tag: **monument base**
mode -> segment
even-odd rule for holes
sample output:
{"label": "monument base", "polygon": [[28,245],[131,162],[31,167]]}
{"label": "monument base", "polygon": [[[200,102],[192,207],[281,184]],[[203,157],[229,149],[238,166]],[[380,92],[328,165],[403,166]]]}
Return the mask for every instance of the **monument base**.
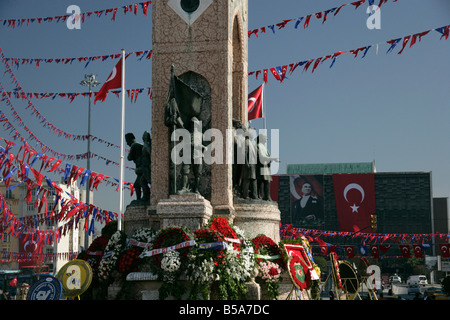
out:
{"label": "monument base", "polygon": [[208,221],[212,215],[213,210],[210,202],[200,195],[199,194],[189,193],[190,194],[176,195],[170,195],[169,199],[160,200],[156,207],[156,216],[149,216],[153,220],[158,219],[161,229],[171,226],[183,226],[187,227],[192,231],[194,231],[201,228],[208,223]]}
{"label": "monument base", "polygon": [[[163,281],[157,280],[157,276],[149,272],[134,272],[127,275],[126,281],[131,284],[131,288],[130,292],[133,300],[159,300],[159,290]],[[261,292],[260,285],[254,281],[246,283],[248,292],[247,290],[246,300],[261,300]],[[190,290],[189,281],[183,280],[178,283],[186,289],[186,292],[182,299],[187,301]],[[210,291],[209,300],[215,300],[216,294]],[[166,300],[173,300],[175,297],[169,296]]]}
{"label": "monument base", "polygon": [[279,226],[281,219],[277,203],[268,201],[256,200],[235,199],[234,204],[235,216],[233,224],[246,232],[246,236],[249,238],[254,238],[259,234],[263,234],[271,239],[276,243],[280,242]]}
{"label": "monument base", "polygon": [[124,216],[124,225],[123,229],[127,236],[131,237],[137,229],[144,227],[150,227],[150,222],[148,216],[149,205],[129,205],[126,209]]}

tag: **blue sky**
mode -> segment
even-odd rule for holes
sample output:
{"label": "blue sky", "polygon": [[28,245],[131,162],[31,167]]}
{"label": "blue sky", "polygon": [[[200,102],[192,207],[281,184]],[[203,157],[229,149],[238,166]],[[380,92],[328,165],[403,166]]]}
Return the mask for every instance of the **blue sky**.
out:
{"label": "blue sky", "polygon": [[[348,52],[339,56],[331,69],[329,59],[312,71],[312,65],[305,73],[300,66],[281,83],[270,75],[265,94],[267,129],[280,129],[280,173],[285,173],[287,163],[375,162],[378,172],[432,171],[434,197],[446,197],[450,195],[448,128],[450,117],[449,100],[450,40],[440,39],[441,34],[433,30],[412,47],[407,46],[400,55],[401,43],[389,54],[387,41],[450,24],[450,2],[446,0],[389,0],[381,6],[381,29],[370,29],[366,26],[368,1],[356,9],[351,5],[343,7],[336,16],[330,14],[325,23],[313,16],[308,28],[294,28],[295,22],[290,22],[281,30],[272,31],[249,38],[249,71],[261,70],[326,56],[339,51]],[[152,21],[150,7],[147,18],[140,10],[137,15],[118,12],[114,22],[111,15],[88,18],[80,29],[69,30],[64,22],[38,23],[12,29],[0,25],[0,45],[5,56],[11,58],[61,58],[99,56],[117,53],[123,48],[128,52],[150,50]],[[70,64],[42,63],[38,66],[26,64],[11,68],[24,92],[82,92],[86,89],[79,84],[87,73],[96,74],[99,81],[104,82],[117,61],[109,59],[88,64],[76,62]],[[286,19],[295,19],[350,3],[344,0],[271,0],[249,0],[249,30],[276,24]],[[128,5],[134,2],[114,0],[78,1],[50,1],[0,0],[0,19],[11,19],[62,16],[70,4],[78,5],[83,13]],[[69,133],[82,135],[87,133],[87,98],[78,97],[71,103],[64,98],[32,100],[34,106],[55,126]],[[110,94],[106,101],[92,106],[92,136],[120,145],[120,99]],[[23,121],[40,140],[53,149],[64,154],[86,153],[86,142],[68,140],[57,136],[41,125],[22,100],[12,98],[11,102]],[[151,100],[143,92],[132,105],[127,98],[126,129],[140,138],[143,132],[151,129]],[[127,58],[126,89],[152,87],[152,60]],[[102,209],[118,211],[118,194],[113,187],[101,184],[93,202]],[[119,149],[92,141],[91,151],[119,163]],[[119,179],[119,167],[93,158],[90,169]],[[1,84],[7,92],[14,89],[4,65],[0,64]],[[364,59],[361,52],[356,58],[347,51],[372,44]],[[262,83],[262,77],[249,76],[249,92]],[[11,109],[3,102],[0,108],[12,122]],[[134,181],[134,173],[125,169],[125,181]],[[263,121],[259,118],[251,123],[261,129]],[[84,167],[87,161],[68,161],[78,166]],[[2,130],[0,136],[11,139],[7,131]],[[27,139],[28,135],[19,127],[19,132]],[[57,176],[50,174],[50,178],[57,180]]]}

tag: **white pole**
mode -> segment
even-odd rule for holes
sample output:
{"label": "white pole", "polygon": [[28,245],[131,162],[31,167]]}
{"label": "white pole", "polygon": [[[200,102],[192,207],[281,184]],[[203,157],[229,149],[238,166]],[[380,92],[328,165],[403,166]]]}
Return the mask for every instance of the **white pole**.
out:
{"label": "white pole", "polygon": [[118,226],[118,230],[121,231],[122,229],[123,200],[123,187],[124,165],[124,143],[125,111],[125,93],[126,95],[125,88],[125,49],[122,49],[122,68],[121,91],[122,104],[121,109],[121,134],[120,139],[121,143],[120,152],[120,170],[119,193],[119,207]]}
{"label": "white pole", "polygon": [[264,128],[265,131],[266,129],[266,118],[265,101],[265,96],[264,92],[265,90],[265,86],[263,82],[262,95],[262,104],[263,114],[263,118],[264,124],[263,122]]}

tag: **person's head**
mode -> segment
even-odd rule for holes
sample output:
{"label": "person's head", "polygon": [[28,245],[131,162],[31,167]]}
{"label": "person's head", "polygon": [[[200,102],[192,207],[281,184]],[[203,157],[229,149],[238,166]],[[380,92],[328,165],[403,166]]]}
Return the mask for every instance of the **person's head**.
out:
{"label": "person's head", "polygon": [[262,133],[256,138],[258,139],[258,143],[260,143],[265,144],[267,141],[267,135],[263,133]]}
{"label": "person's head", "polygon": [[142,137],[143,141],[151,141],[151,137],[149,132],[147,131],[144,132]]}
{"label": "person's head", "polygon": [[127,133],[126,135],[125,133],[125,138],[126,142],[130,147],[131,145],[135,140],[135,137],[133,133]]}
{"label": "person's head", "polygon": [[312,191],[312,187],[310,183],[306,182],[302,185],[302,191],[303,195],[310,195]]}

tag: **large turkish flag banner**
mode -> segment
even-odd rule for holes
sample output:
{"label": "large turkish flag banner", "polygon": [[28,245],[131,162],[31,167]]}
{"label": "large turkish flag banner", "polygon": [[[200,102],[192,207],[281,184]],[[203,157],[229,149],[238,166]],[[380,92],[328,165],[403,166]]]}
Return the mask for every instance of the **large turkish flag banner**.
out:
{"label": "large turkish flag banner", "polygon": [[370,226],[370,214],[376,214],[374,173],[364,173],[362,174],[332,174],[338,220],[341,232],[356,232],[361,231],[365,233],[371,233],[376,232]]}

